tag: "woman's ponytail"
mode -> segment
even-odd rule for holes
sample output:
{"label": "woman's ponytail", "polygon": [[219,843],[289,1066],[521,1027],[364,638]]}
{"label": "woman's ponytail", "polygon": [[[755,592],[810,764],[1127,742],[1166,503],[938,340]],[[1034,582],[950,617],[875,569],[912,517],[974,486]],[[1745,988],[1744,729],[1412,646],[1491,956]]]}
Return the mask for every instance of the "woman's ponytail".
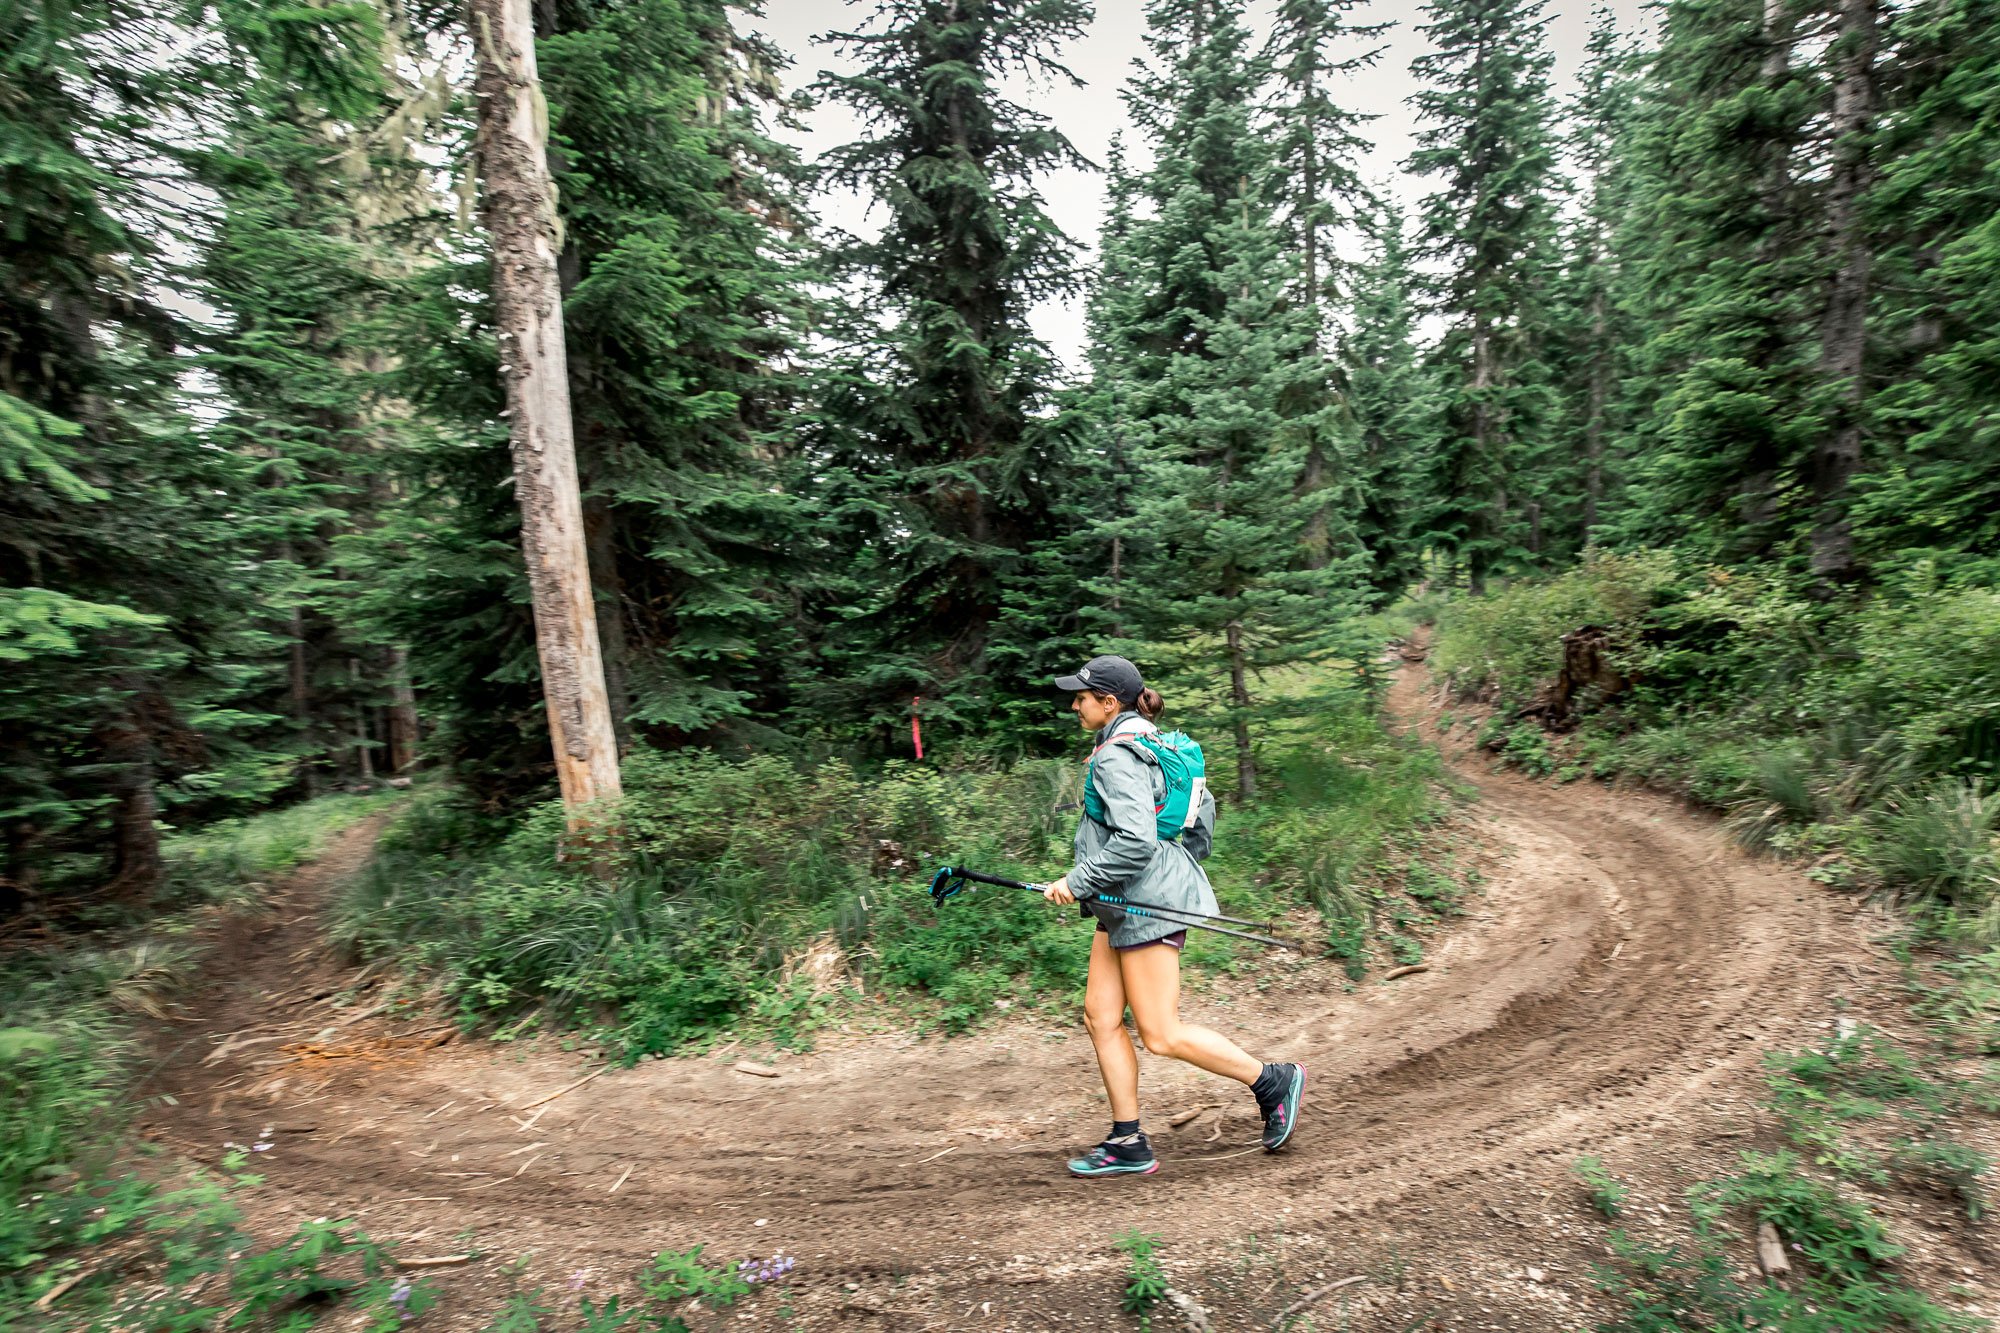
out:
{"label": "woman's ponytail", "polygon": [[1156,721],[1164,709],[1164,702],[1161,695],[1155,690],[1149,687],[1142,690],[1134,704],[1140,714],[1149,721]]}

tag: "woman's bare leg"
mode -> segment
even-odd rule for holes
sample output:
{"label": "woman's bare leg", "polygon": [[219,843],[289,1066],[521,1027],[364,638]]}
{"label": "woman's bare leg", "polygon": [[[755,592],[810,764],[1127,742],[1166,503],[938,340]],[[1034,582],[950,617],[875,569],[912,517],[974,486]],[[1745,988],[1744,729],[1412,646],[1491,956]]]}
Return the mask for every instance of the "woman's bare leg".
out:
{"label": "woman's bare leg", "polygon": [[1123,1024],[1127,998],[1118,955],[1110,946],[1108,933],[1094,932],[1087,981],[1085,1003],[1086,1026],[1094,1045],[1114,1121],[1138,1119],[1138,1059]]}
{"label": "woman's bare leg", "polygon": [[[1164,944],[1127,950],[1114,956],[1121,974],[1123,998],[1132,1008],[1143,1043],[1149,1052],[1174,1058],[1247,1085],[1254,1083],[1262,1071],[1262,1064],[1219,1033],[1205,1027],[1183,1023],[1179,1016],[1180,962],[1178,949]],[[1093,952],[1091,986],[1096,986],[1096,956]],[[1100,935],[1099,946],[1109,949]]]}

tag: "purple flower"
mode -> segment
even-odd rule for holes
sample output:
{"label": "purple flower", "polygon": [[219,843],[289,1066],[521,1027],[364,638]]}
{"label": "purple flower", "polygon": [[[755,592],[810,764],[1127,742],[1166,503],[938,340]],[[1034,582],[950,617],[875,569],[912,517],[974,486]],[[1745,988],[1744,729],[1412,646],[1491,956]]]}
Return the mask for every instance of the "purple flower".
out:
{"label": "purple flower", "polygon": [[738,1275],[748,1284],[753,1285],[777,1280],[791,1272],[796,1265],[795,1259],[779,1251],[768,1259],[745,1259],[739,1264]]}
{"label": "purple flower", "polygon": [[399,1277],[388,1294],[388,1299],[397,1309],[399,1320],[407,1322],[412,1316],[406,1307],[414,1288],[408,1279]]}

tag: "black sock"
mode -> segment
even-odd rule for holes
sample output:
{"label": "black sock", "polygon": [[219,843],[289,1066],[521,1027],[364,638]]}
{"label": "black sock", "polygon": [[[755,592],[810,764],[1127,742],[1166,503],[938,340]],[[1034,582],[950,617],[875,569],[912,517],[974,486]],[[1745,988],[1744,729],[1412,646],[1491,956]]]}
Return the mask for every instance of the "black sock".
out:
{"label": "black sock", "polygon": [[1269,1107],[1280,1099],[1286,1087],[1290,1066],[1285,1064],[1273,1064],[1267,1063],[1262,1065],[1260,1075],[1251,1085],[1251,1091],[1260,1107]]}
{"label": "black sock", "polygon": [[1138,1134],[1140,1129],[1140,1122],[1137,1118],[1130,1120],[1115,1120],[1109,1137],[1115,1139],[1123,1138]]}

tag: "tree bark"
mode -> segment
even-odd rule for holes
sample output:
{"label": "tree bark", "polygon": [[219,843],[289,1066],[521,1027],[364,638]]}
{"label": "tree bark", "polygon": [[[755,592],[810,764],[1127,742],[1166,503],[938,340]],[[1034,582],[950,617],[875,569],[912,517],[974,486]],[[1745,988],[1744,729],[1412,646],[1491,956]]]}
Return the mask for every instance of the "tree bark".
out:
{"label": "tree bark", "polygon": [[361,782],[371,784],[375,778],[370,729],[370,709],[362,697],[365,675],[361,659],[351,656],[348,660],[350,688],[354,691],[354,750],[356,775]]}
{"label": "tree bark", "polygon": [[510,417],[514,476],[555,765],[573,830],[582,821],[580,806],[621,794],[616,741],[607,695],[586,550],[571,418],[557,261],[562,244],[547,156],[547,109],[538,81],[532,18],[528,0],[468,0],[468,22],[476,59],[477,145],[483,183],[483,213],[493,246],[492,268],[502,374]]}
{"label": "tree bark", "polygon": [[140,716],[135,687],[118,711],[95,727],[94,739],[108,771],[107,786],[111,798],[112,840],[106,892],[113,897],[142,902],[151,897],[163,868],[157,824],[158,813],[154,742]]}
{"label": "tree bark", "polygon": [[627,666],[629,652],[623,616],[624,589],[617,559],[616,517],[603,495],[594,493],[583,499],[585,534],[592,584],[599,603],[599,636],[603,654],[607,699],[620,756],[630,752],[632,747],[628,718],[632,708]]}
{"label": "tree bark", "polygon": [[1247,687],[1246,655],[1240,622],[1231,621],[1226,628],[1227,643],[1230,659],[1232,700],[1235,709],[1234,732],[1237,752],[1238,794],[1240,800],[1246,802],[1256,798],[1257,776],[1246,712],[1251,702]]}
{"label": "tree bark", "polygon": [[410,672],[408,648],[399,644],[390,648],[391,704],[388,715],[389,766],[393,774],[402,774],[415,763],[417,747],[420,740],[420,726]]}
{"label": "tree bark", "polygon": [[[1472,391],[1474,395],[1472,420],[1475,456],[1483,466],[1499,467],[1498,447],[1488,395],[1496,380],[1491,334],[1482,315],[1474,319],[1472,342],[1473,366]],[[1484,596],[1490,554],[1477,544],[1482,536],[1497,538],[1504,526],[1505,492],[1496,475],[1495,495],[1487,514],[1473,524],[1468,534],[1473,548],[1466,553],[1469,589],[1474,596]]]}
{"label": "tree bark", "polygon": [[1831,417],[1813,452],[1812,475],[1816,509],[1811,541],[1811,571],[1824,583],[1846,581],[1856,573],[1851,526],[1845,513],[1848,485],[1861,462],[1868,291],[1873,256],[1863,223],[1863,204],[1873,176],[1868,137],[1876,104],[1874,68],[1879,31],[1877,0],[1842,0],[1839,30],[1833,44],[1837,68],[1831,129],[1835,148],[1827,208],[1835,263],[1821,333],[1820,374],[1836,393]]}
{"label": "tree bark", "polygon": [[1593,546],[1595,530],[1599,524],[1603,485],[1604,428],[1609,376],[1608,323],[1605,292],[1601,285],[1593,292],[1591,306],[1592,350],[1588,386],[1588,400],[1585,436],[1585,490],[1583,506],[1583,543],[1586,548]]}

